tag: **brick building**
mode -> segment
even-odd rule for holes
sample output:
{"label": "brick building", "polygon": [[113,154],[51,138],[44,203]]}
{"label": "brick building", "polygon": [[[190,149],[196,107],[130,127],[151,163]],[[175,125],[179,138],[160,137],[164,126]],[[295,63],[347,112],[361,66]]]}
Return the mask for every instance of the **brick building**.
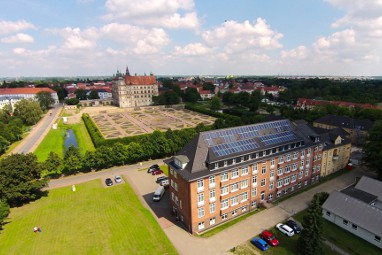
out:
{"label": "brick building", "polygon": [[272,201],[284,195],[298,190],[319,180],[323,146],[319,135],[306,124],[295,124],[286,119],[257,124],[204,132],[199,134],[176,155],[165,161],[169,168],[171,205],[174,213],[191,233],[199,233],[255,209],[262,204]]}

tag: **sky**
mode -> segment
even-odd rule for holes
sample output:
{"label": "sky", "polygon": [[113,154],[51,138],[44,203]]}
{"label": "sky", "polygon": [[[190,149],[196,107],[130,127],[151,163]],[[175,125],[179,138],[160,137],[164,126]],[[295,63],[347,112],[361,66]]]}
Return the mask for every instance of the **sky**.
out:
{"label": "sky", "polygon": [[186,0],[0,0],[1,11],[0,22],[0,77],[59,76],[93,76],[114,75],[118,69],[124,73],[127,65],[131,74],[143,75],[151,73],[157,75],[290,75],[351,76],[381,76],[382,66],[382,0]]}

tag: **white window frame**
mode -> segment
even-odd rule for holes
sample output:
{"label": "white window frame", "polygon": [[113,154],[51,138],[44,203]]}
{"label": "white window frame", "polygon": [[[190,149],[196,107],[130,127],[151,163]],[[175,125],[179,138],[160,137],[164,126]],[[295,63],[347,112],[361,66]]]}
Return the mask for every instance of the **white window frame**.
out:
{"label": "white window frame", "polygon": [[200,207],[199,209],[198,207],[198,218],[201,218],[205,216],[205,214],[204,207]]}

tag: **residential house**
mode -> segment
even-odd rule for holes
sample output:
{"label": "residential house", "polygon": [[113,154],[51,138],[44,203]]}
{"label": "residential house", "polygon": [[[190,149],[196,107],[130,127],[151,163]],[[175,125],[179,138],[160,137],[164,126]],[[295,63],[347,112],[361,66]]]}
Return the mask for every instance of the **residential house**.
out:
{"label": "residential house", "polygon": [[313,122],[313,126],[326,129],[330,129],[341,128],[347,132],[352,143],[355,144],[364,144],[369,132],[373,126],[373,122],[369,120],[354,119],[349,117],[343,116],[327,115],[318,119]]}
{"label": "residential house", "polygon": [[324,218],[329,221],[374,245],[382,249],[382,182],[365,176],[363,176],[356,184],[341,191],[333,191],[322,206]]}

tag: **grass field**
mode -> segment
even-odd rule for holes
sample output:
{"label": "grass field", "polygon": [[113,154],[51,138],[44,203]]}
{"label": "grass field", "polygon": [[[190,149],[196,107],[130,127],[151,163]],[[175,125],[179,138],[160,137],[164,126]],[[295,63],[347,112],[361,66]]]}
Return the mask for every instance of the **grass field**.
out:
{"label": "grass field", "polygon": [[57,129],[51,129],[37,148],[34,152],[40,162],[45,161],[51,151],[56,153],[62,157],[64,153],[64,143],[66,131],[68,129],[72,129],[76,136],[80,152],[83,156],[87,150],[93,150],[95,149],[90,137],[82,120],[77,124],[65,125],[60,122]]}
{"label": "grass field", "polygon": [[[23,254],[126,254],[178,254],[148,209],[144,208],[128,183],[116,185],[105,188],[100,179],[76,186],[76,192],[72,192],[70,186],[49,191],[49,196],[19,208],[13,208],[0,235],[0,255]],[[37,233],[33,232],[34,226],[40,226],[43,232]]]}

